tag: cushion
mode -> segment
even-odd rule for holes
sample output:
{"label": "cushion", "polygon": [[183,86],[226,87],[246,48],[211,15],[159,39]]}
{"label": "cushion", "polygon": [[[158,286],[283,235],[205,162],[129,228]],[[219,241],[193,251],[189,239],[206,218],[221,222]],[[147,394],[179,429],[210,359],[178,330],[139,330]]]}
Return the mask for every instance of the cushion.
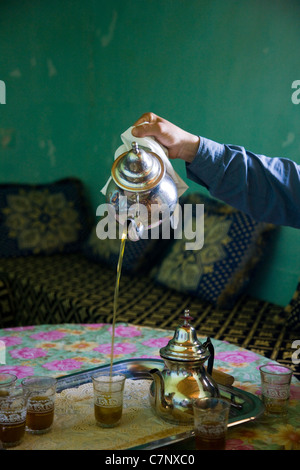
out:
{"label": "cushion", "polygon": [[[143,271],[144,273],[148,272],[166,247],[166,240],[156,239],[141,239],[137,241],[133,241],[127,238],[125,244],[122,266],[122,272],[134,272]],[[105,264],[116,270],[117,267],[120,249],[120,238],[113,239],[109,238],[103,239],[98,239],[96,232],[96,227],[94,227],[84,245],[82,250],[84,254],[88,259],[97,263]]]}
{"label": "cushion", "polygon": [[23,256],[41,254],[51,254],[59,252],[74,252],[80,250],[82,244],[90,232],[92,221],[88,204],[84,195],[83,185],[79,179],[73,178],[68,178],[46,184],[0,184],[0,257]]}
{"label": "cushion", "polygon": [[[15,316],[14,313],[12,294],[10,287],[10,284],[6,276],[0,270],[0,328],[4,328],[9,327],[14,325]],[[0,355],[0,364],[1,362],[1,353]]]}
{"label": "cushion", "polygon": [[[199,298],[210,302],[223,308],[231,308],[237,298],[245,289],[248,284],[254,268],[260,260],[262,256],[266,239],[265,235],[273,229],[273,225],[257,222],[247,215],[221,202],[199,193],[193,193],[182,199],[181,204],[184,222],[182,226],[182,237],[171,242],[170,247],[159,266],[154,268],[151,274],[158,283],[185,293],[192,294]],[[185,236],[184,223],[192,222],[195,230],[196,223],[200,223],[196,218],[196,204],[204,204],[204,243],[197,249],[186,249],[185,245],[188,240]],[[184,219],[184,212],[188,213],[185,204],[190,204],[192,208],[190,218]]]}
{"label": "cushion", "polygon": [[288,314],[287,321],[288,326],[294,329],[299,329],[300,327],[300,280],[293,296],[293,297],[290,302],[285,308],[285,312]]}

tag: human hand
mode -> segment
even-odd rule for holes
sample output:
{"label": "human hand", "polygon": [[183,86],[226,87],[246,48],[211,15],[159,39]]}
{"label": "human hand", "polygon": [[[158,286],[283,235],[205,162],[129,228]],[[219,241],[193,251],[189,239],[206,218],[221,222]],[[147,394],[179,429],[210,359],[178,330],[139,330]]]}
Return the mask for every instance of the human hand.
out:
{"label": "human hand", "polygon": [[194,158],[197,152],[199,146],[200,138],[186,131],[166,120],[158,116],[151,112],[143,114],[133,125],[132,136],[139,137],[152,136],[161,144],[168,149],[169,157],[171,159],[179,158],[184,160],[187,162],[191,162]]}

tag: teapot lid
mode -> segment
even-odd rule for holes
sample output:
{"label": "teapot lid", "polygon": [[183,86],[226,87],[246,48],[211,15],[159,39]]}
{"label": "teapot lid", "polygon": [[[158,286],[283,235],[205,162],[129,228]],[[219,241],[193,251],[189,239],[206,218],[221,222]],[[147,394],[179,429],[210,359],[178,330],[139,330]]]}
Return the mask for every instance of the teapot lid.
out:
{"label": "teapot lid", "polygon": [[191,326],[190,321],[194,318],[190,316],[189,310],[184,310],[183,322],[180,326],[176,328],[173,339],[169,341],[166,347],[160,349],[160,354],[162,358],[181,361],[199,361],[204,362],[210,355],[208,349],[197,338],[196,330]]}
{"label": "teapot lid", "polygon": [[136,142],[132,142],[132,149],[128,152],[121,154],[114,162],[112,168],[112,177],[116,184],[123,189],[136,192],[149,190],[157,185],[163,177],[165,173],[165,167],[161,158],[150,150],[140,146]]}

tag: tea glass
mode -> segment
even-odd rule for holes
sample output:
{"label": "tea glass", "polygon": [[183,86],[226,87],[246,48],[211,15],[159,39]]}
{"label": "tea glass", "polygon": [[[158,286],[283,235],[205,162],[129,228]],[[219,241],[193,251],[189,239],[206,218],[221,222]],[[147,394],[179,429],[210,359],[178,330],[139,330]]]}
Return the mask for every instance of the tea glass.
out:
{"label": "tea glass", "polygon": [[56,388],[57,381],[55,378],[43,376],[31,376],[22,380],[21,382],[28,399],[27,409],[26,430],[27,431],[33,434],[42,434],[51,430],[54,418],[54,411]]}
{"label": "tea glass", "polygon": [[278,364],[271,363],[263,365],[259,368],[261,377],[261,384],[262,400],[265,406],[265,415],[284,416],[287,414],[290,394],[290,385],[293,372],[287,367]]}
{"label": "tea glass", "polygon": [[15,386],[16,384],[17,377],[13,374],[7,373],[0,373],[0,397],[8,394],[8,389]]}
{"label": "tea glass", "polygon": [[108,373],[102,373],[92,376],[94,395],[94,411],[96,424],[102,427],[115,427],[120,423],[123,409],[123,395],[126,376],[119,373]]}
{"label": "tea glass", "polygon": [[22,387],[12,387],[6,389],[6,394],[0,397],[0,441],[5,449],[6,448],[17,446],[23,439],[25,431],[27,408],[27,398]]}
{"label": "tea glass", "polygon": [[196,450],[224,450],[226,445],[226,439],[228,420],[230,408],[230,403],[222,399],[206,397],[193,400],[194,426]]}

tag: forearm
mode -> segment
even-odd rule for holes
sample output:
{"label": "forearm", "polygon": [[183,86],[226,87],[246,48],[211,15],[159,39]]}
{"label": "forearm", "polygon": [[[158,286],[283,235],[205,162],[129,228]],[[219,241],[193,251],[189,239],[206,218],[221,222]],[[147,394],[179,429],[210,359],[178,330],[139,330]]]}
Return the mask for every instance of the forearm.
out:
{"label": "forearm", "polygon": [[210,191],[211,195],[250,215],[255,219],[281,225],[288,225],[300,228],[300,167],[289,159],[271,158],[246,151],[243,147],[219,144],[208,139],[201,137],[198,151],[193,161],[186,165],[187,175],[190,179],[204,186]]}

